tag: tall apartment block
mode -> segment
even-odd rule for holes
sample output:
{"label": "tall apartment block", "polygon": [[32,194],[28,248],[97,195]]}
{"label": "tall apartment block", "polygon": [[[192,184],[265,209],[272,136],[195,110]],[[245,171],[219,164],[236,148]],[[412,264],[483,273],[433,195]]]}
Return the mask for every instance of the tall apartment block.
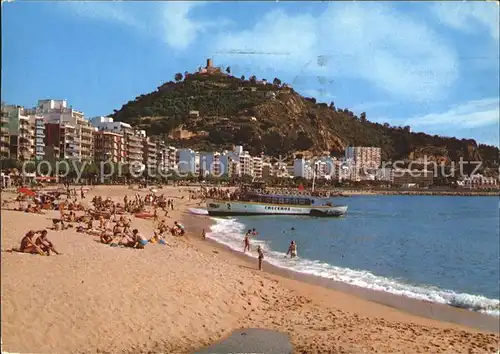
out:
{"label": "tall apartment block", "polygon": [[58,122],[56,123],[45,123],[45,145],[46,155],[48,158],[61,159],[80,159],[80,153],[79,142],[77,134],[77,130],[75,126],[65,123]]}
{"label": "tall apartment block", "polygon": [[187,173],[196,174],[200,167],[199,164],[199,155],[198,158],[198,167],[197,164],[197,153],[191,149],[177,149],[178,160],[178,164],[177,168],[178,172],[183,173]]}
{"label": "tall apartment block", "polygon": [[[37,107],[27,110],[28,114],[35,115],[43,118],[47,125],[47,133],[50,131],[45,141],[46,146],[52,151],[59,155],[58,158],[69,158],[81,160],[92,160],[94,151],[93,135],[94,129],[91,125],[85,118],[83,113],[74,109],[68,105],[66,100],[55,100],[50,99],[46,100],[39,100]],[[59,132],[57,132],[57,126],[59,126]]]}
{"label": "tall apartment block", "polygon": [[114,122],[113,118],[109,117],[95,117],[89,122],[100,131],[106,131],[115,133],[123,136],[123,162],[127,163],[142,164],[143,162],[143,134],[135,129],[129,124],[122,122]]}
{"label": "tall apartment block", "polygon": [[152,167],[156,167],[158,163],[157,160],[157,143],[150,138],[146,136],[145,131],[140,131],[144,133],[142,138],[143,156],[143,164],[151,168]]}
{"label": "tall apartment block", "polygon": [[3,105],[1,110],[0,127],[0,156],[2,159],[6,159],[10,158],[10,141],[9,120],[8,113],[4,110]]}
{"label": "tall apartment block", "polygon": [[373,147],[347,147],[345,151],[345,158],[350,159],[354,162],[357,167],[362,168],[366,168],[377,169],[381,164],[381,148]]}
{"label": "tall apartment block", "polygon": [[253,157],[252,162],[252,175],[253,177],[258,179],[262,179],[263,175],[263,161],[261,157]]}
{"label": "tall apartment block", "polygon": [[94,161],[108,161],[114,163],[120,163],[125,162],[125,148],[124,139],[122,134],[106,131],[94,131]]}
{"label": "tall apartment block", "polygon": [[33,150],[34,158],[37,160],[42,160],[45,155],[45,122],[43,116],[29,116],[30,123],[33,134],[33,140],[34,146]]}
{"label": "tall apartment block", "polygon": [[23,107],[11,105],[6,105],[2,107],[4,116],[4,120],[7,124],[9,137],[9,152],[10,158],[15,158],[21,160],[30,160],[34,158],[34,132],[29,119]]}

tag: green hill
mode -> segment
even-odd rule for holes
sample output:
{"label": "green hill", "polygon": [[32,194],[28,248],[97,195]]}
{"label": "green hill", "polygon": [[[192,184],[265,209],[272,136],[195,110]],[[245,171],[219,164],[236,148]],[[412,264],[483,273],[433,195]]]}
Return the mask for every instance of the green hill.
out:
{"label": "green hill", "polygon": [[424,155],[449,161],[468,160],[482,160],[489,166],[495,165],[499,159],[499,150],[495,147],[477,144],[474,140],[450,138],[410,132],[410,127],[392,127],[388,125],[370,122],[364,112],[358,116],[346,108],[338,108],[332,104],[316,103],[316,99],[303,97],[276,79],[273,84],[262,85],[253,77],[249,80],[222,74],[203,75],[199,74],[188,75],[182,81],[181,74],[176,74],[178,82],[167,82],[153,92],[137,97],[110,115],[116,120],[126,122],[146,130],[148,134],[166,136],[179,129],[183,130],[185,136],[169,137],[169,143],[196,148],[202,150],[230,148],[233,144],[241,144],[255,154],[262,152],[274,156],[306,151],[317,153],[328,151],[335,155],[342,154],[346,146],[378,146],[382,148],[384,160],[415,159]]}

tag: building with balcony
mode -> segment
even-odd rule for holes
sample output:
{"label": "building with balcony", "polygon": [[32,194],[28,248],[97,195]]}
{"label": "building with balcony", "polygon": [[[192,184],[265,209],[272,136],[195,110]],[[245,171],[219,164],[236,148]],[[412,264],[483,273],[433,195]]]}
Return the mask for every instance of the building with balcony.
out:
{"label": "building with balcony", "polygon": [[3,105],[1,110],[0,131],[0,156],[2,159],[6,159],[10,158],[10,139],[9,120],[8,113],[5,111]]}
{"label": "building with balcony", "polygon": [[68,131],[73,130],[74,137],[72,141],[71,152],[72,158],[80,160],[92,160],[94,147],[93,136],[94,129],[88,120],[86,120],[83,113],[74,109],[68,105],[66,100],[58,100],[49,99],[38,101],[38,105],[34,108],[26,110],[28,114],[42,117],[47,124],[58,124],[62,127],[69,126]]}
{"label": "building with balcony", "polygon": [[309,175],[309,162],[304,159],[305,158],[297,158],[294,160],[293,171],[293,176],[296,177],[309,178],[308,173]]}
{"label": "building with balcony", "polygon": [[160,169],[166,171],[175,170],[177,169],[178,159],[177,148],[172,146],[168,146],[163,143],[157,143],[157,163]]}
{"label": "building with balcony", "polygon": [[198,156],[198,171],[200,167],[199,159],[199,155],[193,150],[184,148],[177,150],[178,159],[177,170],[179,173],[188,174],[186,173],[196,174],[197,170],[197,154]]}
{"label": "building with balcony", "polygon": [[224,175],[228,175],[229,170],[228,170],[230,163],[228,154],[222,154],[218,152],[206,152],[200,154],[200,169],[201,173],[205,176],[209,175],[215,177],[220,177]]}
{"label": "building with balcony", "polygon": [[351,159],[358,168],[370,170],[376,170],[380,167],[381,163],[381,148],[375,147],[347,147],[345,151],[345,159]]}
{"label": "building with balcony", "polygon": [[157,166],[157,143],[150,138],[145,136],[145,131],[142,138],[143,160],[143,164],[149,167],[150,168],[156,168]]}
{"label": "building with balcony", "polygon": [[50,158],[59,159],[75,159],[80,160],[80,145],[79,136],[77,128],[71,125],[63,123],[45,123],[45,155]]}
{"label": "building with balcony", "polygon": [[498,187],[498,180],[493,177],[487,177],[480,174],[475,174],[465,178],[457,183],[464,188],[475,189],[494,189]]}
{"label": "building with balcony", "polygon": [[252,160],[252,176],[257,179],[262,179],[263,175],[263,161],[261,157],[253,157]]}
{"label": "building with balcony", "polygon": [[34,152],[34,158],[37,160],[42,160],[45,155],[45,122],[43,116],[31,115],[29,118],[30,123],[33,134]]}
{"label": "building with balcony", "polygon": [[[26,113],[23,107],[12,105],[3,105],[2,110],[3,116],[2,131],[4,143],[4,154],[20,160],[30,160],[35,158],[34,150],[34,133],[33,128],[30,124],[29,118]],[[6,149],[7,145],[9,149],[8,154]],[[6,142],[8,136],[8,145]]]}
{"label": "building with balcony", "polygon": [[93,140],[94,142],[94,157],[95,161],[108,161],[114,163],[123,163],[125,159],[124,143],[124,139],[122,134],[115,133],[107,131],[95,131]]}
{"label": "building with balcony", "polygon": [[143,137],[141,132],[135,129],[129,124],[122,122],[114,122],[113,118],[109,117],[95,117],[90,120],[91,125],[95,127],[99,131],[107,131],[123,135],[124,155],[124,162],[126,163],[143,164],[143,142],[142,144]]}

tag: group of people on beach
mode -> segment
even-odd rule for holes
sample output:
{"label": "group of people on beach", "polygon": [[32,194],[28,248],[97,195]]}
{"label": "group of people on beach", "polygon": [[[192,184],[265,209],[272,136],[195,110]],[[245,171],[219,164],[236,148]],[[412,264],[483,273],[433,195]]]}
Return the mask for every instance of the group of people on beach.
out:
{"label": "group of people on beach", "polygon": [[[85,194],[82,187],[80,195],[81,201],[77,201],[76,189],[72,190],[66,185],[67,192],[42,192],[36,193],[30,190],[19,192],[16,200],[20,203],[29,201],[28,208],[20,208],[20,211],[37,212],[43,209],[54,210],[59,210],[60,216],[52,219],[52,229],[56,231],[72,228],[75,222],[77,232],[99,237],[100,242],[115,247],[119,246],[137,248],[143,248],[149,243],[157,243],[167,245],[165,235],[180,236],[186,235],[186,228],[176,220],[172,226],[167,226],[165,219],[160,220],[159,209],[163,210],[165,217],[169,219],[168,210],[174,210],[174,200],[154,193],[149,193],[144,196],[136,194],[132,197],[126,195],[123,199],[123,204],[101,196],[95,196],[91,201],[91,207],[86,207],[82,204]],[[47,239],[47,230],[30,231],[22,238],[20,247],[11,249],[10,251],[43,255],[58,254],[52,242]],[[132,220],[126,214],[133,214],[136,218],[152,219],[154,223],[154,228],[152,237],[146,237],[137,229],[132,229]],[[146,211],[154,208],[154,213]],[[65,200],[61,200],[62,196],[66,196]],[[98,225],[94,225],[94,221],[98,221]],[[82,212],[80,216],[76,214]]]}
{"label": "group of people on beach", "polygon": [[[247,231],[244,237],[243,241],[244,245],[243,253],[250,252],[251,248],[250,247],[250,239],[257,236],[258,234],[255,228],[252,228]],[[293,239],[290,244],[287,252],[285,257],[289,255],[291,259],[297,257],[297,244]],[[259,244],[257,247],[257,251],[259,263],[259,270],[262,270],[262,262],[264,258],[264,254],[263,249]]]}
{"label": "group of people on beach", "polygon": [[16,251],[24,253],[44,255],[48,256],[52,253],[58,255],[62,254],[56,250],[54,244],[47,238],[48,231],[44,229],[36,231],[31,230],[22,238],[19,249],[13,249],[10,251]]}

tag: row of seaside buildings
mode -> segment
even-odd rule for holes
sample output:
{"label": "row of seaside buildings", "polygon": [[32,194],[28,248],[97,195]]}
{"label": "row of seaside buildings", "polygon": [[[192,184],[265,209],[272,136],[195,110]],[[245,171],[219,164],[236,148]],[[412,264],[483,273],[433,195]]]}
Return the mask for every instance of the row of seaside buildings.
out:
{"label": "row of seaside buildings", "polygon": [[[434,177],[433,172],[418,173],[381,167],[381,149],[377,147],[347,147],[343,158],[320,156],[313,159],[296,158],[292,161],[282,161],[272,162],[267,156],[252,156],[240,146],[236,146],[233,151],[211,152],[199,152],[186,148],[177,148],[166,144],[157,138],[148,137],[145,131],[137,129],[126,123],[113,121],[111,117],[97,117],[87,120],[82,112],[75,110],[64,100],[50,100],[39,100],[37,106],[29,109],[18,106],[2,105],[0,147],[1,157],[25,161],[30,160],[73,159],[84,161],[126,163],[142,169],[146,166],[166,171],[172,170],[185,173],[220,176],[250,176],[258,180],[272,176],[282,178],[301,177],[306,179],[317,178],[340,180],[372,180],[385,181],[389,183],[431,185]],[[488,186],[496,186],[497,180],[477,177],[464,180],[465,187]]]}

